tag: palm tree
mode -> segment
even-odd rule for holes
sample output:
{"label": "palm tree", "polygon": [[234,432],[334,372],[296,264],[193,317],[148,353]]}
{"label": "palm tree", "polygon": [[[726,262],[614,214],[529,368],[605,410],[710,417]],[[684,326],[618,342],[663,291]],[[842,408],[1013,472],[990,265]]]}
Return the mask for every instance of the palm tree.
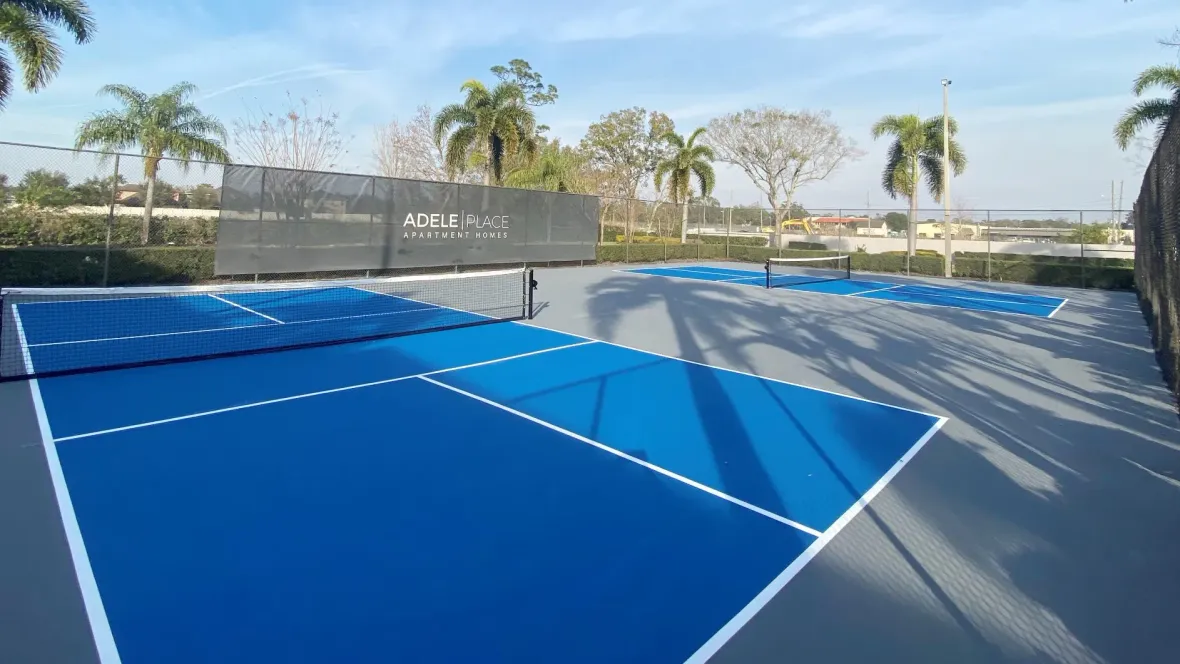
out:
{"label": "palm tree", "polygon": [[538,149],[536,123],[533,111],[527,104],[523,91],[514,83],[502,82],[490,90],[478,80],[469,80],[459,88],[467,95],[463,103],[449,105],[441,109],[434,119],[433,133],[436,144],[445,146],[444,162],[450,178],[474,165],[484,170],[484,185],[501,184],[507,157],[519,154],[531,159],[536,155]]}
{"label": "palm tree", "polygon": [[177,159],[186,170],[193,158],[208,162],[229,162],[230,156],[225,147],[227,132],[223,125],[214,118],[203,114],[188,98],[197,88],[190,83],[182,82],[156,95],[148,95],[130,86],[118,84],[106,85],[98,93],[116,97],[124,106],[122,110],[97,113],[78,127],[76,149],[98,146],[107,153],[139,146],[144,159],[144,176],[146,184],[142,241],[148,243],[157,172],[161,159],[167,156]]}
{"label": "palm tree", "polygon": [[[59,25],[72,35],[78,45],[90,42],[95,30],[95,24],[88,6],[81,0],[3,0],[0,4],[0,43],[8,46],[13,52],[23,72],[24,87],[32,93],[44,88],[59,70],[62,62],[62,51],[54,39],[50,24]],[[4,51],[0,48],[0,109],[4,106],[12,92],[13,80],[12,67]]]}
{"label": "palm tree", "polygon": [[1166,127],[1169,119],[1180,105],[1180,67],[1173,65],[1158,65],[1144,70],[1136,79],[1133,86],[1133,91],[1136,96],[1140,96],[1147,90],[1154,87],[1162,87],[1171,93],[1170,98],[1159,98],[1143,100],[1130,107],[1119,120],[1114,129],[1114,136],[1120,149],[1126,150],[1137,133],[1146,126],[1155,124],[1157,129],[1157,142]]}
{"label": "palm tree", "polygon": [[588,162],[588,158],[578,150],[569,146],[562,146],[559,140],[548,141],[541,139],[542,146],[536,158],[522,161],[516,168],[510,169],[504,180],[506,186],[551,191],[577,193],[589,193],[584,171]]}
{"label": "palm tree", "polygon": [[[916,245],[915,228],[920,180],[924,177],[931,196],[940,202],[942,198],[943,168],[943,117],[939,116],[924,120],[913,114],[899,116],[891,115],[884,116],[874,124],[871,131],[874,140],[886,135],[894,137],[882,175],[882,187],[891,198],[904,197],[909,200],[909,214],[907,234],[908,255],[914,255]],[[949,161],[954,175],[961,174],[967,163],[965,155],[954,137],[957,132],[957,122],[951,117],[948,123],[950,131],[949,146]]]}
{"label": "palm tree", "polygon": [[681,244],[687,242],[688,204],[692,197],[692,179],[695,175],[697,183],[696,193],[702,198],[710,196],[715,184],[715,174],[710,162],[716,159],[712,148],[703,144],[696,144],[696,140],[707,130],[703,127],[699,127],[686,139],[672,131],[665,133],[660,139],[670,147],[669,155],[658,162],[654,174],[654,183],[657,190],[662,189],[666,178],[671,201],[678,206],[682,202]]}

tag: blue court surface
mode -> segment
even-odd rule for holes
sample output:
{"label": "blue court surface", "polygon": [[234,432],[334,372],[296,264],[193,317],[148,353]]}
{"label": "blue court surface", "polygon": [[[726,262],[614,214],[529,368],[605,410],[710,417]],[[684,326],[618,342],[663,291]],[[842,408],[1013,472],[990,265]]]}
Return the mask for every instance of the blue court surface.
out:
{"label": "blue court surface", "polygon": [[[791,290],[870,299],[881,301],[946,307],[996,313],[1016,314],[1052,318],[1068,300],[1056,297],[975,289],[945,287],[915,283],[904,284],[853,279],[838,279],[819,281],[812,277],[784,274],[772,276],[774,286]],[[731,283],[761,287],[766,287],[766,271],[692,265],[687,266],[629,269],[624,272],[693,280]]]}
{"label": "blue court surface", "polygon": [[[944,424],[942,417],[690,362],[514,322],[362,342],[34,380],[44,446],[90,621],[104,664],[311,662],[704,662],[837,533]],[[461,315],[364,296],[330,308],[294,292],[234,301],[79,302],[17,306],[33,367],[80,365],[94,351],[128,357],[167,356],[183,338],[231,348],[261,334],[291,334],[292,321],[334,321],[362,330],[395,307],[411,316]],[[153,309],[182,306],[191,317]],[[63,312],[78,322],[63,330]]]}

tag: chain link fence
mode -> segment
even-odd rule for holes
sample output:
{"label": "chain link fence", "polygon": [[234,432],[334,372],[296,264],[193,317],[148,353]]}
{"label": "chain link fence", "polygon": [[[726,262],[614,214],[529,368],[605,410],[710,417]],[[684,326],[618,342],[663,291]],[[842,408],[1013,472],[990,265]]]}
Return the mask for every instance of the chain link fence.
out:
{"label": "chain link fence", "polygon": [[1142,307],[1152,332],[1153,343],[1165,378],[1180,402],[1180,109],[1176,109],[1173,114],[1148,167],[1132,215],[1134,221],[1136,270],[1135,281]]}
{"label": "chain link fence", "polygon": [[[460,270],[451,266],[215,276],[215,260],[222,203],[224,165],[164,159],[155,164],[154,179],[143,157],[5,143],[0,143],[0,286],[106,286],[226,281],[378,276]],[[671,202],[603,197],[599,198],[596,261],[602,263],[647,263],[671,261],[763,261],[769,257],[851,255],[855,271],[942,276],[945,269],[944,210],[918,210],[913,227],[917,236],[917,255],[906,254],[909,215],[907,209],[826,208],[806,209],[793,204],[791,216],[758,206],[678,205]],[[1066,286],[1130,289],[1134,285],[1132,269],[1138,229],[1129,227],[1127,213],[1095,210],[992,210],[952,210],[950,228],[953,241],[952,274],[960,278]],[[464,265],[464,271],[487,266]]]}

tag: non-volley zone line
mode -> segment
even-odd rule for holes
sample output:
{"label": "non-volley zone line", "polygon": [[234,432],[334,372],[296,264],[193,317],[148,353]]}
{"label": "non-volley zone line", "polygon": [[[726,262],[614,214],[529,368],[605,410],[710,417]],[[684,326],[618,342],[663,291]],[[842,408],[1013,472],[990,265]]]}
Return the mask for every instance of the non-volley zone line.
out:
{"label": "non-volley zone line", "polygon": [[[28,348],[130,340],[185,335],[224,332],[256,328],[266,328],[314,323],[318,323],[403,314],[418,313],[429,311],[451,310],[447,307],[437,306],[429,306],[420,308],[344,316],[302,320],[285,322],[279,321],[272,323],[262,323],[247,325],[239,325],[169,332],[64,341],[27,344]],[[472,316],[481,316],[472,312]]]}
{"label": "non-volley zone line", "polygon": [[585,340],[572,343],[469,364],[402,376],[254,402],[96,431],[54,438],[55,444],[199,418],[282,403],[411,380],[421,380],[466,396],[555,431],[580,442],[590,445],[709,494],[815,537],[820,537],[823,532],[769,511],[671,471],[507,406],[436,380],[431,377],[458,371],[502,363],[542,354],[600,343],[595,340]]}

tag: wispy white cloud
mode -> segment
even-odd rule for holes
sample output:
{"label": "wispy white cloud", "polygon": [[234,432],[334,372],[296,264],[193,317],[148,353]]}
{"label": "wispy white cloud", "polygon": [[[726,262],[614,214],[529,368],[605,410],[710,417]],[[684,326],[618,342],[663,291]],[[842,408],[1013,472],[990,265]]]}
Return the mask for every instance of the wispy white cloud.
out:
{"label": "wispy white cloud", "polygon": [[322,64],[313,64],[269,73],[247,79],[225,86],[203,95],[202,100],[219,96],[232,91],[287,83],[369,73],[375,71],[370,69],[353,69]]}

